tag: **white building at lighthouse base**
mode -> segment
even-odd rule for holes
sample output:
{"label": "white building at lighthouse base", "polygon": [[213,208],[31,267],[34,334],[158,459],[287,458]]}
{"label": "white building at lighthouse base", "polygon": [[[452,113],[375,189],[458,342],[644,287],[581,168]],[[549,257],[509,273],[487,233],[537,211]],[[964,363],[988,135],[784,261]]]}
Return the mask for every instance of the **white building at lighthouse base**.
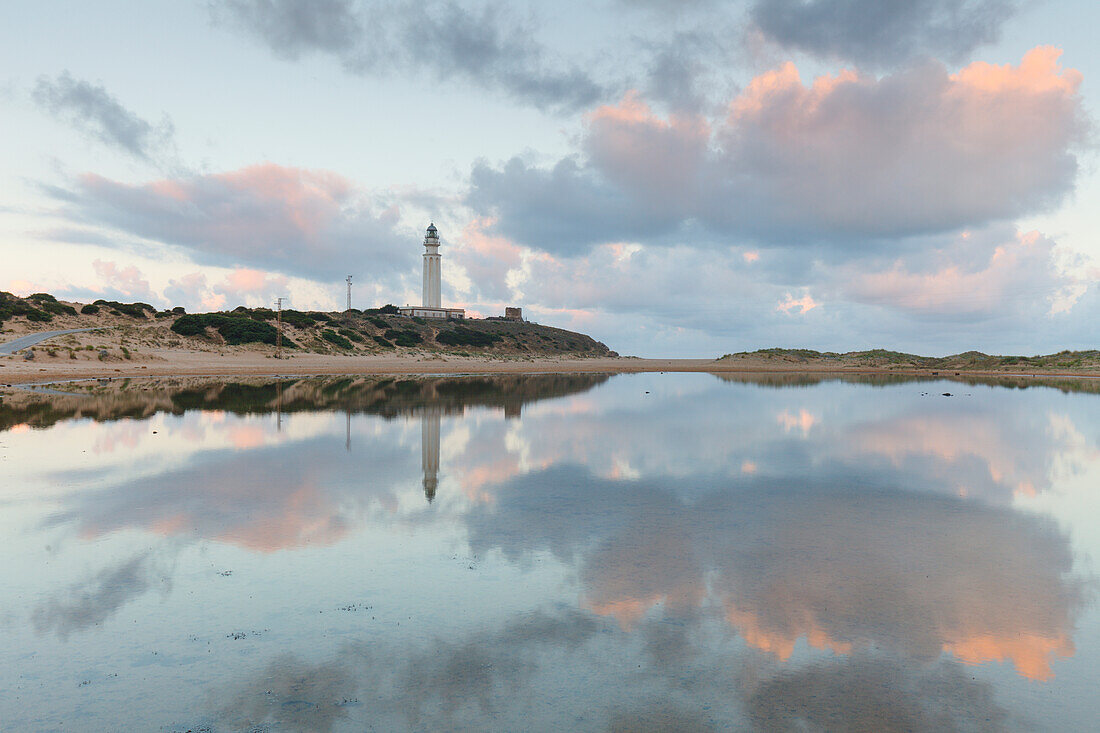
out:
{"label": "white building at lighthouse base", "polygon": [[406,316],[411,316],[426,318],[434,318],[454,320],[461,320],[465,318],[464,309],[456,308],[438,308],[423,306],[407,306],[398,308],[398,314]]}

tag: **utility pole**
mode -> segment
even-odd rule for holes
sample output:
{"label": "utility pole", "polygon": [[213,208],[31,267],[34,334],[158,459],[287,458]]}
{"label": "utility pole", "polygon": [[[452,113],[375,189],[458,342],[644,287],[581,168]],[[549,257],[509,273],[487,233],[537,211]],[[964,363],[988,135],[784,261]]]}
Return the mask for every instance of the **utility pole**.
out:
{"label": "utility pole", "polygon": [[352,275],[348,275],[346,279],[347,287],[347,306],[346,310],[350,311],[352,307],[352,297],[351,293],[352,285]]}
{"label": "utility pole", "polygon": [[277,310],[277,343],[276,345],[277,349],[276,358],[281,359],[282,357],[282,317],[281,319],[282,303],[285,297],[278,297],[275,303]]}

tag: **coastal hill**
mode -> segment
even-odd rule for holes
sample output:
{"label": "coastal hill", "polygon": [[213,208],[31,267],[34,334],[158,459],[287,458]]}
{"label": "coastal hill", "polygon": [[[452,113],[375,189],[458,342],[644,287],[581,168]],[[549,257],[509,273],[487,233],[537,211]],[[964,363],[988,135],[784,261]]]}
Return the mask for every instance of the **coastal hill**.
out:
{"label": "coastal hill", "polygon": [[1021,373],[1054,370],[1079,372],[1100,371],[1100,350],[1064,351],[1052,354],[1029,356],[999,356],[973,351],[942,357],[929,357],[879,349],[841,353],[799,349],[769,348],[755,351],[727,354],[719,358],[716,362],[731,367],[748,367],[768,369],[817,371],[872,369],[879,371],[899,370],[904,371],[916,370],[949,373],[968,371]]}
{"label": "coastal hill", "polygon": [[[258,351],[273,354],[278,340],[278,316],[273,309],[240,307],[216,313],[187,314],[182,307],[160,310],[148,304],[100,300],[87,304],[61,301],[43,292],[23,298],[0,291],[0,342],[36,332],[75,329],[93,330],[55,337],[26,351],[35,359],[134,361],[162,358],[166,349],[227,354]],[[285,356],[301,353],[336,355],[438,355],[514,357],[617,357],[606,345],[580,333],[529,322],[489,318],[448,321],[401,316],[393,305],[374,309],[327,312],[282,311],[282,349]]]}

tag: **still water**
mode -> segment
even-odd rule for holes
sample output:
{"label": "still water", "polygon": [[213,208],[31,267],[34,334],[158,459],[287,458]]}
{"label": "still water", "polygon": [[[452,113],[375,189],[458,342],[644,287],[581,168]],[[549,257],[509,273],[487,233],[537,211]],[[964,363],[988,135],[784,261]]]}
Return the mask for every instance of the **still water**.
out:
{"label": "still water", "polygon": [[1016,384],[652,374],[483,377],[271,379],[236,383],[160,380],[62,385],[56,393],[4,392],[0,415],[0,727],[3,731],[655,730],[1097,730],[1100,661],[1095,559],[1100,557],[1100,395],[1097,383]]}

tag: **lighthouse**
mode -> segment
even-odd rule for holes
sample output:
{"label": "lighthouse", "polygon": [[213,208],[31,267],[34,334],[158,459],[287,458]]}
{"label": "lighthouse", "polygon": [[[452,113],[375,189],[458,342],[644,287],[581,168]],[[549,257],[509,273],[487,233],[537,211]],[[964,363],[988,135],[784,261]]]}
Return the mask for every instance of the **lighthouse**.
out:
{"label": "lighthouse", "polygon": [[424,241],[425,252],[423,256],[423,306],[427,308],[441,308],[441,256],[439,252],[439,244],[438,231],[433,222],[429,224]]}
{"label": "lighthouse", "polygon": [[429,223],[424,240],[422,306],[407,305],[403,308],[399,308],[398,312],[402,315],[426,318],[457,319],[464,319],[464,309],[441,307],[441,256],[439,249],[441,243],[434,223]]}

